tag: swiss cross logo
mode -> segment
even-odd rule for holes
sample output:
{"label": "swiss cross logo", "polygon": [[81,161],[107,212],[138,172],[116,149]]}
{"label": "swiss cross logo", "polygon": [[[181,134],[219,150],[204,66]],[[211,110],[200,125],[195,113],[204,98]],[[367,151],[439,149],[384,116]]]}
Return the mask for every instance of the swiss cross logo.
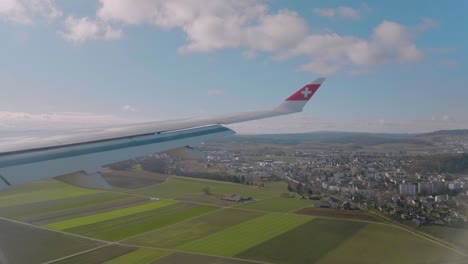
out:
{"label": "swiss cross logo", "polygon": [[312,94],[312,90],[311,92],[308,87],[302,91],[301,94],[303,94],[304,98],[308,98],[309,95]]}

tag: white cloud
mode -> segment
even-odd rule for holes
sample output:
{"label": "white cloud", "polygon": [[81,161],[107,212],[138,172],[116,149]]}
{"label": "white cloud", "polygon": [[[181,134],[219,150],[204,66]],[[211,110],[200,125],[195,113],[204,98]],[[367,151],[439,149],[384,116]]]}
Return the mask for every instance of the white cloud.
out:
{"label": "white cloud", "polygon": [[135,112],[137,111],[136,108],[132,107],[134,106],[128,105],[123,105],[121,109],[126,112]]}
{"label": "white cloud", "polygon": [[79,43],[89,40],[98,39],[102,39],[109,40],[118,39],[122,37],[122,30],[113,28],[109,25],[97,20],[93,20],[87,17],[76,18],[69,16],[65,21],[65,32],[62,33],[63,38],[69,41]]}
{"label": "white cloud", "polygon": [[330,74],[340,69],[343,65],[364,66],[375,65],[392,62],[416,62],[423,58],[423,54],[412,42],[413,37],[408,28],[400,24],[389,21],[384,21],[376,27],[375,26],[371,39],[367,40],[351,36],[342,36],[335,33],[319,34],[311,34],[295,47],[278,55],[277,59],[284,59],[296,56],[307,56],[313,61],[301,67],[301,69],[319,73]]}
{"label": "white cloud", "polygon": [[212,90],[208,90],[207,94],[213,96],[217,96],[226,94],[224,93],[226,92],[222,89],[210,89]]}
{"label": "white cloud", "polygon": [[319,16],[331,18],[340,18],[354,20],[359,20],[361,17],[361,13],[366,10],[368,10],[368,6],[364,5],[360,8],[355,8],[344,6],[340,6],[336,8],[315,8],[313,9],[313,13]]}
{"label": "white cloud", "polygon": [[[222,49],[231,48],[243,49],[242,55],[247,59],[254,59],[259,52],[269,53],[276,59],[286,59],[299,56],[308,58],[309,62],[299,67],[300,70],[329,75],[345,67],[360,71],[360,67],[367,67],[387,63],[413,63],[422,59],[424,53],[415,46],[414,39],[417,32],[431,28],[434,23],[429,19],[423,19],[420,25],[410,28],[392,21],[384,21],[375,28],[369,39],[334,33],[311,33],[304,19],[296,12],[284,9],[274,12],[269,11],[263,0],[205,0],[202,6],[196,0],[100,0],[100,5],[97,11],[97,17],[93,19],[86,17],[80,18],[68,17],[65,22],[66,31],[62,33],[66,40],[80,43],[88,40],[103,39],[117,39],[122,37],[122,27],[147,24],[164,30],[179,29],[185,33],[187,43],[177,49],[181,54],[210,52]],[[355,19],[360,18],[362,12],[369,9],[365,4],[357,10],[347,6],[323,11],[324,15]]]}
{"label": "white cloud", "polygon": [[61,16],[62,14],[61,10],[56,6],[54,0],[2,0],[0,3],[0,18],[17,23],[26,24],[33,23],[34,18],[45,18],[51,20],[55,19]]}
{"label": "white cloud", "polygon": [[301,65],[300,70],[309,72],[313,72],[321,75],[322,76],[327,76],[332,74],[338,70],[338,66],[336,66],[330,65],[319,60],[320,61],[313,61],[307,64]]}

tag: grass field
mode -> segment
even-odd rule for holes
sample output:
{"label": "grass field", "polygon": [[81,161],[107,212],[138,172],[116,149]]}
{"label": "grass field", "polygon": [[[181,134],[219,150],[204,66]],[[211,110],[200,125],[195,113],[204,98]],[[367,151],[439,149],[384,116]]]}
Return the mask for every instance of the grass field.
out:
{"label": "grass field", "polygon": [[433,236],[440,238],[453,244],[467,251],[468,251],[468,228],[455,228],[443,226],[428,225],[424,226],[424,225],[420,227],[419,226],[418,230]]}
{"label": "grass field", "polygon": [[105,262],[103,264],[151,264],[158,260],[163,258],[171,254],[173,252],[154,249],[141,248],[126,254],[118,257]]}
{"label": "grass field", "polygon": [[30,203],[34,203],[53,200],[94,194],[102,191],[100,191],[75,187],[55,180],[46,180],[44,181],[38,181],[23,185],[17,185],[2,191],[0,198],[0,207],[7,207]]}
{"label": "grass field", "polygon": [[147,234],[125,241],[125,243],[136,245],[151,246],[167,248],[172,248],[222,230],[226,228],[263,215],[263,213],[243,210],[231,209],[224,209],[210,214],[209,214],[184,222],[172,225],[166,228],[157,230]]}
{"label": "grass field", "polygon": [[136,250],[136,248],[129,247],[117,245],[111,245],[105,247],[82,254],[77,255],[69,258],[64,259],[54,263],[61,264],[76,264],[80,263],[85,264],[100,264],[109,260],[116,258],[120,256],[125,255]]}
{"label": "grass field", "polygon": [[215,195],[199,194],[190,194],[192,195],[181,196],[183,197],[178,197],[177,200],[185,201],[190,202],[202,203],[209,204],[226,207],[233,206],[237,205],[239,203],[230,201],[222,200],[219,196]]}
{"label": "grass field", "polygon": [[[326,219],[315,219],[309,222],[237,255],[239,257],[275,263],[445,263],[449,261],[461,260],[460,256],[447,249],[398,228],[387,225]],[[295,246],[283,247],[291,244]],[[424,252],[424,254],[419,254],[415,252]]]}
{"label": "grass field", "polygon": [[466,255],[465,257],[425,239],[412,234],[399,228],[386,225],[376,224],[368,224],[353,236],[344,241],[318,261],[320,264],[331,263],[384,263],[412,263],[466,263]]}
{"label": "grass field", "polygon": [[46,219],[51,219],[61,217],[65,217],[70,214],[73,217],[77,217],[76,215],[99,210],[111,209],[120,205],[135,203],[144,199],[142,198],[124,194],[105,192],[100,192],[98,193],[81,196],[30,203],[0,208],[0,215],[4,217],[11,218],[27,222],[37,222]]}
{"label": "grass field", "polygon": [[[315,201],[280,197],[286,190],[286,184],[277,182],[265,182],[266,188],[224,182],[171,176],[163,183],[130,190],[119,189],[115,192],[82,189],[51,180],[15,187],[0,193],[0,215],[25,221],[42,224],[50,228],[84,236],[110,241],[122,241],[130,246],[113,245],[65,259],[57,263],[148,263],[239,264],[254,263],[244,259],[277,263],[463,263],[462,255],[426,239],[388,224],[370,223],[382,220],[365,212],[316,208],[312,206]],[[0,264],[4,255],[13,263],[41,263],[103,245],[99,242],[14,223],[0,219]],[[424,226],[419,230],[466,248],[468,233],[463,230],[444,227]],[[227,193],[254,197],[258,201],[248,204],[239,204],[220,200],[219,196]],[[175,198],[178,200],[152,201],[148,198],[131,194],[154,197]],[[201,190],[208,186],[214,195],[205,195]],[[121,185],[127,174],[123,173],[116,179]],[[145,175],[141,183],[150,183]],[[138,176],[128,174],[130,180]],[[193,254],[178,252],[179,251],[193,252]]]}
{"label": "grass field", "polygon": [[170,198],[176,198],[194,194],[201,194],[204,188],[209,187],[212,193],[216,195],[233,194],[247,196],[251,196],[257,199],[262,199],[274,197],[279,197],[281,193],[284,193],[286,189],[286,184],[282,182],[265,182],[265,188],[260,189],[259,187],[232,183],[200,179],[173,176],[169,178],[164,183],[141,188],[129,191],[131,193],[153,197]]}
{"label": "grass field", "polygon": [[[314,219],[310,221],[261,244],[246,250],[237,255],[238,257],[276,263],[314,263],[362,228],[367,224],[365,223],[355,222],[324,219]],[[283,246],[285,245],[294,245],[292,246]]]}
{"label": "grass field", "polygon": [[177,202],[170,200],[163,200],[161,201],[153,202],[131,207],[121,209],[87,216],[58,222],[51,223],[46,225],[46,227],[57,230],[62,230],[69,229],[77,227],[96,223],[110,220],[130,215],[144,212],[159,208],[170,205]]}
{"label": "grass field", "polygon": [[66,229],[64,231],[85,236],[111,241],[117,241],[166,226],[174,224],[184,220],[192,218],[212,211],[218,209],[218,207],[179,202],[181,203],[178,203],[162,207],[157,209],[129,215],[91,224],[77,226],[77,227]]}
{"label": "grass field", "polygon": [[246,222],[230,227],[218,232],[177,247],[178,249],[188,251],[223,256],[233,256],[251,247],[268,240],[306,222],[311,219],[308,217],[296,215],[274,214],[268,214]]}
{"label": "grass field", "polygon": [[302,214],[320,217],[331,218],[341,219],[354,220],[371,221],[376,222],[381,222],[384,220],[363,211],[359,210],[341,210],[326,208],[306,207],[308,208],[303,208],[296,211],[294,213]]}
{"label": "grass field", "polygon": [[282,212],[286,213],[306,206],[310,206],[314,204],[314,201],[306,199],[290,198],[276,197],[262,200],[250,203],[243,204],[239,206],[241,208],[255,210],[275,212]]}

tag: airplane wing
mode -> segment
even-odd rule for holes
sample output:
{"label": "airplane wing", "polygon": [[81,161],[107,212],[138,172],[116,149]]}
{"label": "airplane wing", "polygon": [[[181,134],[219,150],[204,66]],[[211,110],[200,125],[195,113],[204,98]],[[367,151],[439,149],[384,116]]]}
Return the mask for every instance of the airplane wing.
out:
{"label": "airplane wing", "polygon": [[[305,105],[318,89],[325,78],[319,78],[300,89],[275,108],[267,110],[206,117],[134,124],[93,129],[80,130],[53,136],[41,135],[25,137],[11,137],[0,139],[0,189],[10,186],[47,178],[61,176],[63,181],[80,186],[94,188],[107,187],[107,183],[98,174],[102,166],[116,162],[143,156],[150,154],[169,151],[174,154],[183,153],[190,155],[192,149],[188,146],[195,146],[207,140],[236,133],[223,125],[301,112]],[[88,174],[77,175],[70,173],[83,171]]]}

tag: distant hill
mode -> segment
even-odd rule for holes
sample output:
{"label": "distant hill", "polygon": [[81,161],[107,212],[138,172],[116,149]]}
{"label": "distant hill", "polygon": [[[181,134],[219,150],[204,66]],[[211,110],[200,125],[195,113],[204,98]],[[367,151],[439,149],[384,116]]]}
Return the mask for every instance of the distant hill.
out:
{"label": "distant hill", "polygon": [[327,143],[336,144],[349,144],[372,145],[391,143],[415,143],[420,144],[424,141],[413,139],[415,135],[409,134],[372,133],[348,132],[312,132],[310,133],[286,134],[245,135],[234,135],[222,140],[225,141],[251,143],[262,143],[267,144],[271,143],[292,145],[307,142]]}
{"label": "distant hill", "polygon": [[401,133],[373,133],[351,132],[342,132],[326,131],[305,133],[289,134],[240,135],[238,134],[218,140],[224,142],[227,140],[231,142],[275,144],[295,145],[307,142],[312,142],[334,144],[353,144],[365,146],[368,146],[384,144],[407,144],[430,145],[435,137],[441,138],[439,137],[458,135],[468,135],[468,130],[442,130],[428,133],[409,134]]}
{"label": "distant hill", "polygon": [[418,137],[433,136],[453,136],[464,135],[468,135],[468,129],[460,129],[458,130],[441,130],[428,133],[420,134],[419,133]]}

